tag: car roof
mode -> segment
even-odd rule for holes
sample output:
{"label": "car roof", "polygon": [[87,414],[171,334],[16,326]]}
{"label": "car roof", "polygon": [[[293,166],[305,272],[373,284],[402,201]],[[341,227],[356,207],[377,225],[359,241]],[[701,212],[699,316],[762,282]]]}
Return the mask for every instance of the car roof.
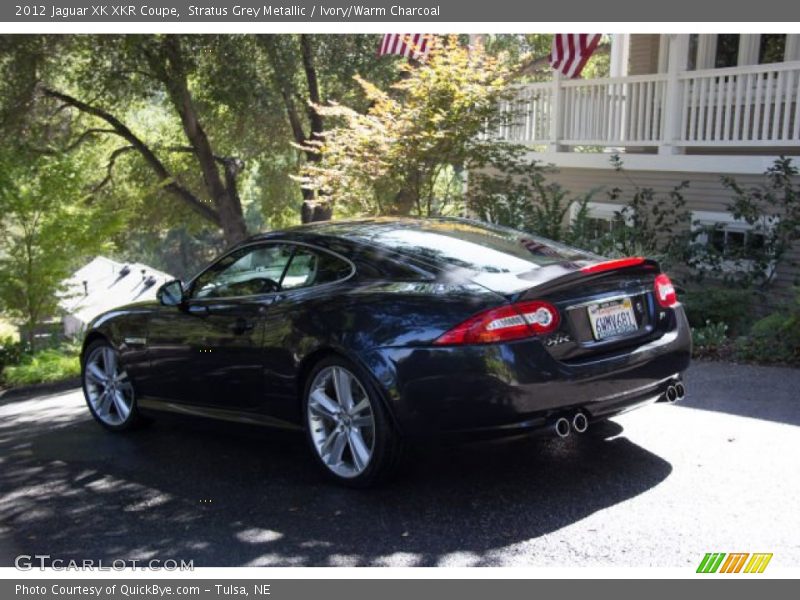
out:
{"label": "car roof", "polygon": [[463,221],[461,219],[442,217],[421,218],[405,217],[373,217],[357,219],[321,221],[309,223],[289,228],[256,234],[250,238],[248,242],[285,237],[295,237],[318,236],[350,239],[371,237],[369,233],[381,228],[410,227],[422,227],[425,222],[438,221]]}
{"label": "car roof", "polygon": [[415,260],[437,269],[470,269],[478,271],[499,272],[527,270],[555,262],[572,261],[591,258],[587,253],[560,243],[506,227],[475,220],[452,217],[418,218],[379,217],[366,219],[319,222],[257,236],[257,240],[282,239],[304,241],[323,245],[336,243],[354,246],[381,248],[382,252],[402,256],[406,260]]}

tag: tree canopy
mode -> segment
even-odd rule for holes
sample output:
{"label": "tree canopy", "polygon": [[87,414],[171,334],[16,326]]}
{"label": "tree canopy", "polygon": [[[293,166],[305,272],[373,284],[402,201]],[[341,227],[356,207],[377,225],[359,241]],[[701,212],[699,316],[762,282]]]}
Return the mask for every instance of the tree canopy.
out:
{"label": "tree canopy", "polygon": [[316,111],[339,124],[304,145],[306,152],[317,152],[320,160],[307,162],[302,171],[304,184],[318,193],[318,199],[333,202],[342,213],[435,215],[462,209],[462,177],[466,168],[483,165],[489,156],[507,146],[489,134],[506,117],[499,109],[500,102],[511,92],[509,86],[516,64],[505,54],[491,56],[480,43],[469,49],[454,36],[440,42],[422,64],[399,63],[399,79],[386,90],[362,77],[356,78],[370,104],[366,114],[346,105],[318,106]]}
{"label": "tree canopy", "polygon": [[[210,256],[252,232],[331,216],[330,194],[337,194],[336,210],[344,214],[388,212],[434,214],[459,211],[466,167],[479,163],[490,148],[481,134],[495,119],[494,104],[523,61],[549,44],[549,36],[487,36],[487,50],[467,51],[467,36],[443,40],[442,50],[422,65],[411,65],[401,56],[376,56],[380,35],[6,35],[0,36],[0,124],[2,164],[2,298],[3,311],[32,324],[52,313],[59,280],[100,250],[124,261],[140,260],[180,276],[188,276]],[[342,170],[335,160],[359,163],[359,169]],[[352,135],[363,125],[369,135]],[[21,269],[30,260],[32,271]]]}

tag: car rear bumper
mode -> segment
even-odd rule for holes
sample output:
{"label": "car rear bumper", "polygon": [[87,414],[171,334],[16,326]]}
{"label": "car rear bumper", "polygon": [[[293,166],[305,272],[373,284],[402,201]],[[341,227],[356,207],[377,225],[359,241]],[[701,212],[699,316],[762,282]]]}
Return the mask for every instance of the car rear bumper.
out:
{"label": "car rear bumper", "polygon": [[374,350],[362,357],[381,385],[398,426],[404,435],[469,434],[513,434],[547,425],[560,416],[582,409],[592,420],[603,419],[662,398],[669,386],[680,380],[681,374],[689,365],[691,353],[691,335],[683,310],[680,306],[675,309],[675,328],[656,339],[635,348],[572,363],[559,362],[553,358],[539,340],[533,339],[504,344],[453,347],[383,348]]}

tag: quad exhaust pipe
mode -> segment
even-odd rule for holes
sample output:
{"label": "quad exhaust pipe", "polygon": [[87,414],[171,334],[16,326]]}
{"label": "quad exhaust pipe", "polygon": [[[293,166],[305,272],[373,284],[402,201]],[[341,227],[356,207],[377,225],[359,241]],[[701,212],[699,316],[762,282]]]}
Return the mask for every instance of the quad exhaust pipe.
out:
{"label": "quad exhaust pipe", "polygon": [[555,434],[561,438],[567,438],[573,430],[577,433],[583,433],[587,431],[589,424],[588,418],[585,413],[579,411],[574,414],[571,420],[565,416],[560,417],[555,421],[553,426]]}
{"label": "quad exhaust pipe", "polygon": [[679,381],[675,384],[668,387],[664,395],[666,400],[671,403],[685,399],[686,392],[685,387],[683,383]]}
{"label": "quad exhaust pipe", "polygon": [[566,417],[560,417],[555,421],[554,426],[554,430],[557,436],[561,438],[565,438],[569,436],[571,431],[571,427],[570,422]]}
{"label": "quad exhaust pipe", "polygon": [[574,415],[572,422],[572,428],[578,433],[584,433],[587,431],[589,424],[588,418],[586,416],[583,412],[579,412]]}

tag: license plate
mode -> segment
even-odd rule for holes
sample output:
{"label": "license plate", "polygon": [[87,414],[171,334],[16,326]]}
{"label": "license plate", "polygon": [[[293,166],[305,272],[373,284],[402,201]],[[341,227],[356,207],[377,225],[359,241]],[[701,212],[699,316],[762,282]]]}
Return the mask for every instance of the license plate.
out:
{"label": "license plate", "polygon": [[590,305],[587,309],[593,333],[596,340],[600,340],[633,332],[637,330],[638,326],[630,297],[619,300]]}

